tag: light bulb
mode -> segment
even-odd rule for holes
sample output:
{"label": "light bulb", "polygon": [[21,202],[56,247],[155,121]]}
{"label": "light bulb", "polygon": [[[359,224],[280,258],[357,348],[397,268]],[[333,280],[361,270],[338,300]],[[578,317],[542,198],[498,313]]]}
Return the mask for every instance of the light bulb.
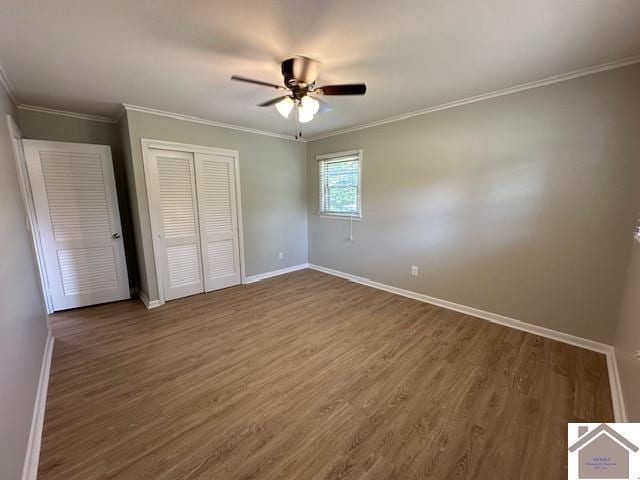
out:
{"label": "light bulb", "polygon": [[277,110],[284,118],[288,118],[289,115],[294,105],[294,104],[293,100],[289,97],[287,97],[275,104],[275,106]]}
{"label": "light bulb", "polygon": [[314,116],[311,110],[310,109],[306,109],[302,106],[298,106],[298,119],[300,123],[306,123],[312,120]]}
{"label": "light bulb", "polygon": [[301,99],[301,104],[303,109],[305,110],[309,110],[311,114],[311,115],[315,115],[319,110],[320,106],[319,102],[315,99],[307,95]]}

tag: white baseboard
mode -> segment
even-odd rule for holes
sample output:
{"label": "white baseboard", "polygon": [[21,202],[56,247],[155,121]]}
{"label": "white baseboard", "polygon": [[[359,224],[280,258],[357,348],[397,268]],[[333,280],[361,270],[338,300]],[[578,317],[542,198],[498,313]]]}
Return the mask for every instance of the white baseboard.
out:
{"label": "white baseboard", "polygon": [[161,300],[156,300],[150,301],[147,296],[142,290],[138,289],[137,288],[136,292],[140,300],[143,302],[147,309],[150,309],[158,307],[162,305],[163,304],[159,301]]}
{"label": "white baseboard", "polygon": [[606,355],[615,421],[620,422],[626,422],[626,415],[618,373],[615,355],[615,351],[613,346],[521,321],[502,315],[463,305],[377,282],[370,279],[309,263],[308,268],[346,279],[354,282],[448,309],[479,318],[495,323],[593,351]]}
{"label": "white baseboard", "polygon": [[37,477],[44,421],[48,388],[54,343],[54,338],[49,331],[46,341],[43,356],[39,380],[34,407],[30,431],[22,474],[21,480],[36,480]]}
{"label": "white baseboard", "polygon": [[305,263],[281,269],[263,273],[250,276],[246,277],[244,283],[248,284],[256,282],[272,277],[289,273],[307,268],[309,268],[309,264]]}
{"label": "white baseboard", "polygon": [[624,423],[628,421],[626,410],[618,368],[616,355],[614,347],[611,347],[611,351],[607,353],[607,362],[609,378],[615,421]]}
{"label": "white baseboard", "polygon": [[[245,277],[243,284],[248,284],[260,281],[272,277],[304,269],[310,266],[306,263],[281,269]],[[145,305],[147,309],[157,308],[163,304],[158,300],[150,301],[145,293],[141,289],[136,289],[136,293],[140,299]]]}

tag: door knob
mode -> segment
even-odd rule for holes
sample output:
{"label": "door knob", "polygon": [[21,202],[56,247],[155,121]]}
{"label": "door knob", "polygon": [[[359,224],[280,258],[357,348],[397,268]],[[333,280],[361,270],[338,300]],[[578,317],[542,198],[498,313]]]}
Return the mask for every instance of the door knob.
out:
{"label": "door knob", "polygon": [[120,236],[120,234],[118,233],[114,233],[113,235],[112,233],[112,238],[114,239],[118,239]]}

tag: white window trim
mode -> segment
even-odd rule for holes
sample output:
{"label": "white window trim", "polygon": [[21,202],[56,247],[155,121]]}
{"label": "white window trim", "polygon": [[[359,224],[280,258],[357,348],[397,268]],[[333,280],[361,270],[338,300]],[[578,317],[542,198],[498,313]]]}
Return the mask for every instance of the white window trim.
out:
{"label": "white window trim", "polygon": [[[361,221],[363,216],[362,176],[363,164],[363,149],[355,149],[346,151],[317,155],[316,160],[318,163],[318,204],[317,215],[322,218],[344,220]],[[359,160],[358,183],[358,198],[359,214],[340,213],[333,213],[321,211],[321,202],[322,192],[320,189],[320,184],[322,179],[321,166],[321,161],[341,157],[348,156],[351,155],[357,155]]]}

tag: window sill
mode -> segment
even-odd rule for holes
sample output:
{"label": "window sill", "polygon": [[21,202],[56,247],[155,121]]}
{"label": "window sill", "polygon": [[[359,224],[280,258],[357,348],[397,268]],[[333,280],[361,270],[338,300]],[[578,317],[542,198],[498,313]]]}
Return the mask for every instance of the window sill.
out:
{"label": "window sill", "polygon": [[355,222],[361,222],[362,220],[362,216],[360,215],[347,215],[335,214],[317,213],[317,216],[321,218],[332,219],[343,220],[347,220],[347,221],[351,220]]}

